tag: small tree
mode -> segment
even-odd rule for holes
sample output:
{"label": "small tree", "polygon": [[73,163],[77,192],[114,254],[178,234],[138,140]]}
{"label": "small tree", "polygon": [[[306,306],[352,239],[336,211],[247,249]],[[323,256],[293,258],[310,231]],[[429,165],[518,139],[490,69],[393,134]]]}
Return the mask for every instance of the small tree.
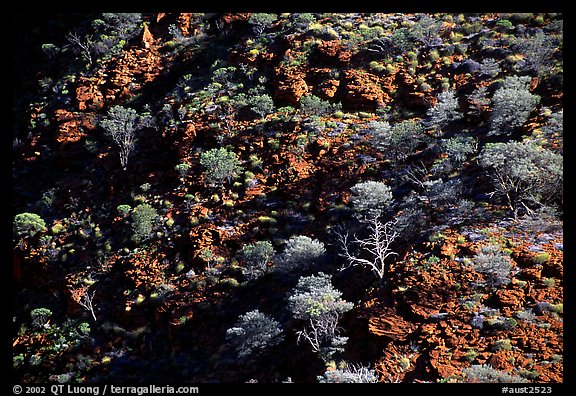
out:
{"label": "small tree", "polygon": [[539,96],[531,94],[528,87],[530,80],[530,76],[508,76],[504,81],[503,85],[496,90],[492,99],[493,109],[490,118],[491,129],[489,134],[494,135],[509,135],[513,132],[514,128],[522,126],[528,119],[529,115],[533,111],[540,100]]}
{"label": "small tree", "polygon": [[[390,257],[399,254],[391,250],[391,245],[400,234],[395,228],[397,221],[395,220],[384,223],[379,220],[377,216],[373,216],[368,223],[368,235],[364,238],[360,238],[354,233],[351,241],[349,231],[344,232],[336,231],[337,237],[343,251],[340,255],[347,261],[347,264],[342,266],[342,270],[354,266],[362,266],[370,268],[380,279],[383,279],[387,272],[388,267],[387,260]],[[360,250],[359,254],[351,252],[350,245],[356,245]]]}
{"label": "small tree", "polygon": [[228,149],[222,147],[220,148],[216,148],[203,152],[200,157],[200,163],[205,169],[205,175],[208,182],[214,186],[222,186],[225,182],[229,182],[236,173],[240,172],[241,168],[240,163],[235,153],[227,150]]}
{"label": "small tree", "polygon": [[296,269],[300,270],[310,268],[319,258],[325,254],[325,248],[323,243],[310,237],[301,235],[292,237],[288,240],[283,252],[277,257],[275,261],[278,268],[284,271],[291,271]]}
{"label": "small tree", "polygon": [[13,230],[18,238],[22,238],[33,237],[39,232],[45,229],[46,225],[44,220],[38,215],[33,213],[24,212],[16,215],[13,222]]}
{"label": "small tree", "polygon": [[158,214],[155,208],[146,203],[138,205],[131,213],[132,219],[132,223],[133,237],[134,241],[138,243],[143,241],[148,238],[152,230],[153,225],[157,218]]}
{"label": "small tree", "polygon": [[282,330],[277,322],[258,310],[254,310],[240,316],[234,327],[228,329],[226,333],[226,338],[237,351],[240,358],[244,358],[262,351],[264,349],[279,343],[283,340]]}
{"label": "small tree", "polygon": [[319,354],[324,361],[328,361],[333,354],[343,350],[343,346],[347,341],[347,337],[338,336],[338,322],[342,315],[353,308],[353,304],[342,299],[342,293],[332,286],[330,276],[321,272],[316,275],[301,277],[288,300],[288,307],[295,319],[305,322],[304,328],[297,333],[298,341],[305,340],[311,345],[314,352]]}
{"label": "small tree", "polygon": [[359,182],[350,189],[354,195],[350,198],[354,206],[363,217],[375,217],[380,216],[387,207],[393,200],[391,188],[382,182],[372,181],[367,181],[363,182]]}
{"label": "small tree", "polygon": [[262,275],[266,271],[267,265],[272,259],[275,253],[272,243],[268,241],[257,241],[256,243],[250,244],[244,246],[239,253],[239,257],[245,264],[243,271],[247,279],[255,279]]}
{"label": "small tree", "polygon": [[277,15],[270,13],[253,13],[248,20],[248,22],[252,27],[253,31],[256,36],[261,36],[265,29],[270,26],[273,22],[277,20]]}
{"label": "small tree", "polygon": [[137,114],[136,110],[129,108],[125,108],[117,104],[109,109],[107,117],[100,122],[100,126],[105,130],[107,134],[114,142],[120,150],[120,159],[123,170],[126,170],[128,161],[135,148],[136,140],[136,132],[146,127],[151,126],[153,118],[148,115],[142,116]]}

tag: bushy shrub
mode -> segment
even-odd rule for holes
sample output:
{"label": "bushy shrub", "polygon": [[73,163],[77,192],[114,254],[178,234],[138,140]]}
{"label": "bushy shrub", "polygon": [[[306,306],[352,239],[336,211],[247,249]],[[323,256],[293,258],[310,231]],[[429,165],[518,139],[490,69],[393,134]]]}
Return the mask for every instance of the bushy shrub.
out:
{"label": "bushy shrub", "polygon": [[317,379],[319,383],[376,383],[378,379],[374,369],[360,365],[357,366],[352,364],[344,364],[342,368],[339,367],[331,370],[326,370],[322,376],[318,376]]}
{"label": "bushy shrub", "polygon": [[243,273],[248,280],[255,279],[262,275],[266,271],[267,265],[272,259],[275,253],[274,247],[270,241],[258,241],[254,243],[245,245],[239,252],[239,257],[244,263]]}
{"label": "bushy shrub", "polygon": [[392,126],[386,121],[373,121],[367,124],[370,135],[369,141],[371,145],[383,153],[386,158],[396,160],[402,160],[414,153],[416,148],[423,138],[422,133],[424,129],[421,123],[417,121],[405,120]]}
{"label": "bushy shrub", "polygon": [[510,208],[516,216],[521,203],[536,203],[543,204],[562,198],[563,190],[563,156],[530,142],[518,142],[512,141],[504,143],[488,143],[479,156],[480,165],[488,169],[498,196],[505,198]]}
{"label": "bushy shrub", "polygon": [[510,260],[497,245],[488,245],[483,247],[479,253],[473,257],[474,270],[480,273],[484,276],[484,283],[490,287],[495,288],[508,284],[511,280],[510,278],[512,270]]}
{"label": "bushy shrub", "polygon": [[235,174],[239,172],[241,169],[240,163],[235,153],[227,150],[228,149],[222,147],[220,148],[216,148],[203,152],[200,157],[200,163],[205,169],[205,175],[207,180],[211,185],[222,186],[227,181],[229,182]]}
{"label": "bushy shrub", "polygon": [[527,37],[517,38],[512,47],[516,52],[524,55],[523,59],[517,63],[516,68],[522,71],[530,71],[539,76],[543,76],[550,72],[554,63],[554,53],[559,50],[559,40],[553,36],[540,31],[531,36]]}
{"label": "bushy shrub", "polygon": [[500,72],[500,66],[498,62],[494,59],[492,58],[486,58],[480,63],[480,67],[478,71],[478,73],[482,76],[486,76],[490,78],[493,78],[497,76]]}
{"label": "bushy shrub", "polygon": [[463,382],[474,383],[526,383],[528,381],[521,377],[499,370],[495,369],[491,366],[486,364],[480,365],[473,365],[462,370],[462,371],[465,376]]}
{"label": "bushy shrub", "polygon": [[535,108],[540,101],[540,97],[529,92],[529,88],[530,76],[508,76],[504,81],[502,86],[496,90],[492,99],[493,109],[490,118],[490,123],[491,129],[489,134],[494,135],[510,135],[516,127],[520,127],[527,121],[530,114]]}
{"label": "bushy shrub", "polygon": [[393,199],[391,189],[389,186],[382,182],[372,181],[366,181],[364,182],[360,182],[351,187],[353,195],[350,199],[354,206],[362,216],[369,217],[379,216],[386,209]]}
{"label": "bushy shrub", "polygon": [[19,239],[20,238],[33,237],[39,232],[45,229],[46,225],[44,220],[40,216],[36,214],[27,212],[22,213],[18,214],[14,217],[13,226],[13,230]]}
{"label": "bushy shrub", "polygon": [[270,13],[252,13],[249,19],[248,18],[248,23],[252,26],[254,34],[257,36],[261,36],[265,29],[270,26],[273,22],[277,20],[277,15]]}
{"label": "bushy shrub", "polygon": [[321,272],[316,275],[301,277],[288,300],[288,307],[294,318],[306,324],[302,330],[298,332],[298,340],[304,339],[311,345],[314,352],[319,353],[322,359],[326,361],[336,352],[340,352],[347,341],[347,337],[338,336],[337,324],[342,314],[352,309],[354,304],[341,299],[342,293],[332,286],[330,276]]}
{"label": "bushy shrub", "polygon": [[155,208],[145,202],[135,207],[131,214],[132,222],[133,239],[137,243],[141,242],[147,239],[151,233],[153,225],[157,218],[158,214]]}
{"label": "bushy shrub", "polygon": [[444,140],[441,145],[443,149],[448,155],[448,157],[452,165],[460,165],[467,159],[468,155],[476,153],[477,147],[477,142],[475,138],[470,136],[464,136],[460,135]]}
{"label": "bushy shrub", "polygon": [[262,351],[264,349],[277,344],[283,340],[282,330],[279,326],[278,322],[258,310],[254,310],[240,316],[234,327],[228,329],[226,333],[226,338],[236,350],[239,357],[244,358]]}
{"label": "bushy shrub", "polygon": [[427,113],[428,118],[427,123],[441,134],[443,129],[451,122],[462,118],[462,114],[459,110],[459,103],[454,91],[449,90],[441,92],[438,96],[436,105],[428,110]]}
{"label": "bushy shrub", "polygon": [[247,102],[251,109],[261,117],[263,117],[275,111],[275,106],[273,100],[271,96],[267,94],[260,95],[252,96],[247,99]]}
{"label": "bushy shrub", "polygon": [[340,103],[331,103],[318,97],[314,95],[308,95],[300,98],[300,108],[301,112],[307,115],[317,115],[315,116],[329,115],[339,110],[341,110],[342,106]]}
{"label": "bushy shrub", "polygon": [[323,243],[307,236],[300,235],[298,236],[291,237],[287,242],[283,252],[274,260],[278,268],[284,271],[301,270],[309,268],[322,256],[325,254],[325,248]]}
{"label": "bushy shrub", "polygon": [[49,320],[52,315],[52,311],[50,309],[42,307],[33,309],[30,313],[30,317],[32,325],[36,330],[40,330],[45,328]]}

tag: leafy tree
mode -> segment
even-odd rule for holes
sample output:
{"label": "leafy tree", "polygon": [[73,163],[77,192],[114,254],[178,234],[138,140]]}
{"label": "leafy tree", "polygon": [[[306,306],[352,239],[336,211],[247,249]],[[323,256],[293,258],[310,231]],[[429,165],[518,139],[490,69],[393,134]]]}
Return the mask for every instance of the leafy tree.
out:
{"label": "leafy tree", "polygon": [[202,153],[200,157],[200,163],[205,169],[205,175],[208,182],[212,185],[222,186],[227,181],[229,182],[235,174],[239,172],[241,169],[240,163],[235,153],[227,150],[226,148],[214,148]]}
{"label": "leafy tree", "polygon": [[125,108],[117,104],[109,109],[107,117],[100,122],[100,126],[105,130],[107,134],[120,149],[120,159],[123,170],[126,170],[129,158],[134,150],[136,143],[136,132],[144,128],[152,125],[152,117],[148,115],[140,115],[133,109],[129,108]]}
{"label": "leafy tree", "polygon": [[321,272],[315,275],[301,277],[288,300],[288,307],[295,319],[305,322],[304,328],[297,333],[299,341],[303,339],[309,343],[315,353],[319,353],[322,359],[326,361],[335,353],[343,350],[343,346],[347,341],[347,337],[338,336],[338,322],[342,315],[353,308],[353,304],[342,299],[342,293],[333,287],[330,276]]}
{"label": "leafy tree", "polygon": [[256,36],[261,36],[265,29],[270,26],[273,22],[277,20],[277,15],[270,13],[253,13],[248,20],[248,22],[252,27],[253,31]]}
{"label": "leafy tree", "polygon": [[244,358],[260,352],[266,348],[280,343],[283,339],[282,330],[276,321],[258,310],[254,310],[240,316],[234,327],[230,328],[226,331],[226,338],[237,351],[240,358]]}
{"label": "leafy tree", "polygon": [[367,181],[363,182],[359,182],[350,189],[354,195],[351,198],[352,203],[362,216],[367,217],[373,217],[381,215],[383,212],[393,200],[391,188],[382,182],[372,181]]}
{"label": "leafy tree", "polygon": [[35,329],[40,330],[44,329],[47,326],[51,316],[52,316],[52,312],[49,308],[40,307],[34,309],[30,311],[30,316],[32,325]]}
{"label": "leafy tree", "polygon": [[264,94],[262,95],[258,95],[248,98],[248,103],[253,111],[257,113],[261,118],[275,111],[275,106],[273,100],[270,95]]}
{"label": "leafy tree", "polygon": [[17,214],[14,218],[13,226],[13,230],[18,237],[19,238],[33,237],[39,232],[45,229],[46,225],[44,220],[38,215],[33,213],[24,212],[24,213]]}
{"label": "leafy tree", "polygon": [[490,118],[491,129],[489,134],[494,135],[509,135],[513,132],[514,128],[522,126],[528,119],[529,115],[533,111],[540,100],[539,96],[531,94],[528,87],[530,80],[530,76],[508,76],[504,81],[503,85],[496,90],[492,99],[493,109]]}
{"label": "leafy tree", "polygon": [[152,230],[153,225],[156,220],[158,215],[156,209],[147,203],[143,203],[134,208],[131,214],[132,220],[132,224],[133,236],[134,240],[138,243],[148,238]]}
{"label": "leafy tree", "polygon": [[239,257],[245,264],[243,271],[247,279],[254,279],[262,275],[266,271],[267,265],[272,259],[275,253],[274,247],[270,241],[258,241],[252,244],[248,244],[243,247],[239,253]]}
{"label": "leafy tree", "polygon": [[275,260],[277,267],[285,271],[291,271],[296,269],[300,270],[310,268],[319,258],[325,254],[325,249],[324,244],[316,239],[313,239],[307,236],[302,235],[292,237],[288,240],[284,249],[284,250]]}
{"label": "leafy tree", "polygon": [[479,156],[480,165],[488,169],[497,195],[504,198],[516,217],[520,204],[530,211],[525,203],[539,204],[552,202],[556,199],[562,199],[563,189],[563,156],[530,142],[512,142],[502,143],[488,143]]}

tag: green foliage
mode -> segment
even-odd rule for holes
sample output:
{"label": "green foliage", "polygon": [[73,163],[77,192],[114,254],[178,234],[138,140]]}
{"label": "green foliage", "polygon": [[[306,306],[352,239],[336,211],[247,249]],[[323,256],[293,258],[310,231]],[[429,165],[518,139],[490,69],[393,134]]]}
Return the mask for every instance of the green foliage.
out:
{"label": "green foliage", "polygon": [[136,243],[139,243],[147,239],[152,231],[152,228],[157,218],[158,214],[155,208],[146,203],[144,203],[137,206],[132,212],[131,216],[132,220],[132,224],[133,238]]}
{"label": "green foliage", "polygon": [[493,105],[493,109],[490,118],[491,129],[489,133],[493,135],[510,135],[516,127],[520,127],[527,121],[530,114],[535,108],[540,101],[540,97],[530,93],[528,87],[530,80],[530,76],[508,76],[504,81],[502,86],[496,90],[492,99]]}
{"label": "green foliage", "polygon": [[236,350],[241,359],[260,352],[265,349],[279,343],[283,340],[282,330],[279,326],[278,322],[257,310],[254,310],[240,316],[234,327],[228,329],[226,333],[226,338]]}
{"label": "green foliage", "polygon": [[511,280],[510,278],[512,269],[509,259],[497,245],[489,245],[481,248],[481,252],[476,255],[473,259],[474,265],[474,269],[478,272],[484,275],[485,284],[493,288],[508,284]]}
{"label": "green foliage", "polygon": [[200,163],[205,169],[205,175],[208,183],[214,186],[221,186],[226,182],[230,182],[234,175],[241,171],[240,163],[235,153],[227,150],[228,149],[222,147],[220,148],[216,148],[203,152],[200,157]]}
{"label": "green foliage", "polygon": [[504,143],[488,143],[482,151],[479,158],[480,165],[488,169],[498,196],[505,198],[508,204],[515,214],[522,203],[549,203],[561,198],[563,193],[563,156],[530,142],[518,142],[512,141]]}
{"label": "green foliage", "polygon": [[450,123],[463,117],[462,113],[459,110],[459,103],[454,91],[450,90],[439,93],[438,100],[435,106],[430,108],[427,112],[428,120],[428,125],[436,129],[441,133],[443,128],[444,128]]}
{"label": "green foliage", "polygon": [[366,217],[371,217],[378,216],[388,208],[388,206],[393,200],[391,188],[382,182],[372,181],[367,181],[363,182],[359,182],[351,188],[353,195],[350,199],[354,206],[360,214]]}
{"label": "green foliage", "polygon": [[277,267],[281,270],[286,271],[301,270],[309,268],[313,266],[317,260],[325,254],[325,248],[323,243],[317,240],[303,235],[291,237],[287,242],[284,250],[275,260]]}
{"label": "green foliage", "polygon": [[320,116],[333,114],[333,113],[342,109],[342,105],[339,103],[332,103],[326,100],[324,100],[314,95],[308,95],[300,98],[300,111],[307,115],[313,115]]}
{"label": "green foliage", "polygon": [[148,115],[140,115],[133,109],[124,107],[119,105],[115,105],[110,108],[106,117],[100,122],[100,126],[105,130],[108,137],[118,146],[121,164],[123,169],[126,170],[129,158],[132,154],[135,148],[136,140],[136,132],[145,127],[152,125],[152,117]]}
{"label": "green foliage", "polygon": [[465,376],[463,382],[472,383],[526,383],[528,381],[521,377],[502,371],[495,369],[491,366],[486,364],[480,365],[473,365],[462,370],[462,371]]}
{"label": "green foliage", "polygon": [[288,307],[294,318],[306,324],[302,330],[298,332],[298,340],[304,339],[311,345],[314,352],[319,353],[322,359],[326,362],[334,353],[343,351],[343,346],[347,341],[347,337],[338,336],[337,325],[342,314],[352,309],[354,305],[341,298],[342,293],[332,286],[330,276],[321,272],[316,275],[301,277],[288,300]]}
{"label": "green foliage", "polygon": [[30,315],[32,326],[37,330],[42,330],[47,326],[51,316],[52,316],[52,312],[50,309],[39,307],[31,310]]}
{"label": "green foliage", "polygon": [[403,160],[413,153],[420,142],[422,141],[424,129],[421,122],[410,120],[405,120],[392,126],[386,121],[373,121],[367,124],[370,135],[369,141],[372,146],[381,151],[384,156],[390,159],[397,160]]}
{"label": "green foliage", "polygon": [[18,238],[26,238],[35,236],[38,232],[43,231],[46,227],[45,221],[38,215],[33,213],[25,212],[18,214],[14,217],[13,226],[13,230]]}
{"label": "green foliage", "polygon": [[117,207],[117,211],[123,215],[125,215],[129,214],[132,209],[130,205],[124,204],[122,204]]}
{"label": "green foliage", "polygon": [[258,241],[254,243],[245,245],[239,252],[239,257],[245,264],[243,271],[247,279],[254,279],[260,276],[265,272],[267,264],[271,261],[275,253],[274,247],[270,241]]}
{"label": "green foliage", "polygon": [[265,29],[274,23],[278,18],[276,14],[266,13],[252,13],[247,22],[252,26],[255,36],[261,36]]}
{"label": "green foliage", "polygon": [[352,364],[345,363],[340,367],[327,370],[322,376],[318,376],[317,379],[319,383],[377,383],[378,378],[374,369],[360,365],[357,366]]}
{"label": "green foliage", "polygon": [[508,339],[504,339],[500,340],[495,340],[492,346],[492,347],[495,352],[505,350],[511,350],[512,348],[511,341]]}
{"label": "green foliage", "polygon": [[260,117],[264,117],[269,114],[273,113],[275,111],[275,107],[274,102],[271,96],[267,94],[259,95],[252,96],[247,99],[248,104],[254,112],[256,112]]}

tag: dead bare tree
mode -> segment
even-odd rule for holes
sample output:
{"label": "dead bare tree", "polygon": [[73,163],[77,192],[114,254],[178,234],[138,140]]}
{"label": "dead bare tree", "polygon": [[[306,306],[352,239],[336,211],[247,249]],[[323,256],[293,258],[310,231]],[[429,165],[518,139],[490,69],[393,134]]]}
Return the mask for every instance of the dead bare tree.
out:
{"label": "dead bare tree", "polygon": [[87,37],[83,39],[75,32],[73,33],[71,32],[66,35],[66,39],[72,44],[79,47],[82,57],[87,60],[89,65],[92,65],[93,61],[91,52],[93,44],[91,40],[91,36],[87,36]]}
{"label": "dead bare tree", "polygon": [[[367,228],[369,232],[368,236],[364,238],[359,238],[356,234],[350,235],[349,231],[343,232],[339,230],[335,232],[343,251],[340,256],[346,259],[347,264],[343,265],[341,270],[354,266],[362,266],[370,268],[380,279],[383,279],[387,272],[388,267],[386,262],[389,257],[399,254],[391,250],[391,245],[395,239],[399,236],[399,232],[393,227],[397,224],[397,219],[392,220],[385,223],[379,220],[378,216],[373,216],[368,222]],[[359,248],[360,252],[356,254],[351,252],[351,245],[355,245]]]}

